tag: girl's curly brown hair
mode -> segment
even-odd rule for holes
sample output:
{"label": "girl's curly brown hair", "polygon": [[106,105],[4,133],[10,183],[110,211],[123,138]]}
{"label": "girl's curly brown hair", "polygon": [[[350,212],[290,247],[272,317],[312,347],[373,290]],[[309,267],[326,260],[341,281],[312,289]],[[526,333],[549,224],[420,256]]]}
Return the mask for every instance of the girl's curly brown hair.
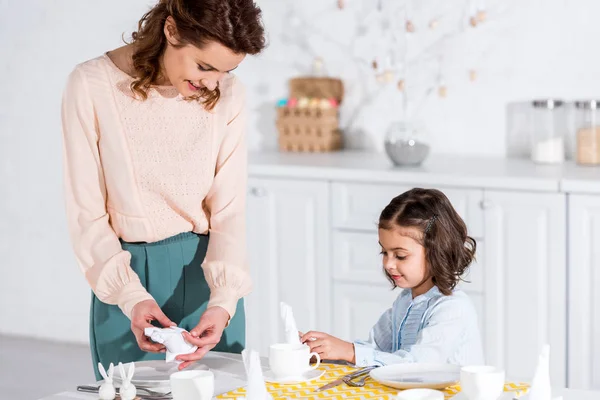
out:
{"label": "girl's curly brown hair", "polygon": [[[471,263],[475,259],[476,247],[476,240],[467,235],[467,227],[462,219],[455,210],[447,197],[440,190],[430,189],[414,188],[394,198],[382,212],[379,221],[379,229],[389,230],[398,227],[415,227],[421,232],[420,243],[425,249],[425,255],[429,274],[442,294],[449,296]],[[394,281],[386,271],[387,278],[395,286]]]}
{"label": "girl's curly brown hair", "polygon": [[[216,41],[238,54],[258,54],[265,48],[264,29],[261,20],[261,9],[251,0],[160,0],[157,5],[145,14],[139,22],[137,31],[132,33],[132,44],[134,44],[133,63],[136,78],[131,84],[131,90],[143,99],[147,99],[147,93],[151,86],[155,84],[161,71],[160,61],[167,44],[164,32],[164,24],[169,16],[173,18],[177,30],[178,48],[189,44],[201,48],[210,41]],[[202,88],[198,97],[206,109],[212,110],[220,98],[219,87],[212,91]]]}

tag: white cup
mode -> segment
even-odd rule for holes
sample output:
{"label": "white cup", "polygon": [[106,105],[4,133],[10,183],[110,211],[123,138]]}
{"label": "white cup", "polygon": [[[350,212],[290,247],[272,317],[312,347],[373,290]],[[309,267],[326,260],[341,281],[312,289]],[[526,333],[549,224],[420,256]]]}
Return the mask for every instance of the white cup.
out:
{"label": "white cup", "polygon": [[194,370],[190,371],[182,371],[176,372],[170,375],[171,393],[172,391],[173,400],[212,400],[214,393],[214,375],[212,371],[200,370]]}
{"label": "white cup", "polygon": [[505,371],[501,369],[491,366],[467,366],[460,369],[460,380],[461,390],[465,395],[468,400],[496,400],[503,394],[505,379]]}
{"label": "white cup", "polygon": [[[311,353],[310,349],[307,345],[299,344],[274,344],[270,346],[269,353],[269,362],[270,368],[276,378],[285,378],[300,377],[306,372],[312,369],[316,369],[320,364],[320,356],[316,353]],[[317,360],[316,365],[310,366],[310,359],[314,356]]]}

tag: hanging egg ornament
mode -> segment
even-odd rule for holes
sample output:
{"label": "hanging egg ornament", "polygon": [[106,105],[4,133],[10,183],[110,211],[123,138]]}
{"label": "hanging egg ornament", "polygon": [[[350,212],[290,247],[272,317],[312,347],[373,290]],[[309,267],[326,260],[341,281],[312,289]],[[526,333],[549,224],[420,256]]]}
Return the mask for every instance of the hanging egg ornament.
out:
{"label": "hanging egg ornament", "polygon": [[439,23],[440,22],[436,19],[432,19],[429,24],[429,28],[432,30],[434,30],[438,27]]}
{"label": "hanging egg ornament", "polygon": [[470,70],[469,73],[469,77],[470,81],[474,82],[477,78],[477,71],[473,70]]}
{"label": "hanging egg ornament", "polygon": [[478,23],[477,17],[475,16],[471,16],[469,20],[470,25],[473,27],[477,27]]}
{"label": "hanging egg ornament", "polygon": [[376,70],[378,69],[378,65],[377,60],[373,60],[372,63],[372,67],[375,71]]}
{"label": "hanging egg ornament", "polygon": [[404,91],[405,87],[405,81],[402,79],[398,81],[397,85],[397,89],[400,91]]}
{"label": "hanging egg ornament", "polygon": [[394,77],[394,75],[393,71],[387,70],[383,73],[383,80],[385,83],[389,83],[393,81]]}
{"label": "hanging egg ornament", "polygon": [[337,5],[340,10],[344,9],[345,5],[345,1],[343,0],[337,0]]}
{"label": "hanging egg ornament", "polygon": [[446,98],[447,94],[447,87],[444,85],[440,85],[438,89],[438,93],[439,97],[444,98]]}
{"label": "hanging egg ornament", "polygon": [[415,31],[415,26],[413,22],[409,20],[407,20],[405,25],[406,31],[410,33],[414,33]]}
{"label": "hanging egg ornament", "polygon": [[477,21],[480,23],[484,22],[486,20],[487,16],[487,14],[485,10],[479,10],[476,15]]}

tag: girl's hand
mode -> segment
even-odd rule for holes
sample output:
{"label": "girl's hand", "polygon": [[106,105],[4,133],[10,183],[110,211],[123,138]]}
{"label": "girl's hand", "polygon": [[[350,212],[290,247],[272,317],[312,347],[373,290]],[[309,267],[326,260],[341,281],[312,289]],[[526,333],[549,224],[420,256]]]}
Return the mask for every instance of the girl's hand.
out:
{"label": "girl's hand", "polygon": [[318,353],[322,360],[343,360],[351,363],[355,363],[355,353],[353,344],[324,333],[315,331],[310,331],[301,336],[301,342],[309,346],[311,351]]}

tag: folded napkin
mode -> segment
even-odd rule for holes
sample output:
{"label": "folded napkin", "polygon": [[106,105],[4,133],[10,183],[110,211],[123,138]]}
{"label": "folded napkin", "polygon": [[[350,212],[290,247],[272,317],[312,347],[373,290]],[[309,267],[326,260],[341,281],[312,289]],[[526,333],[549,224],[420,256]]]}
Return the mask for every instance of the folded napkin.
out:
{"label": "folded napkin", "polygon": [[181,354],[187,354],[195,352],[197,350],[197,346],[191,344],[185,341],[181,333],[186,331],[178,327],[161,328],[153,327],[149,327],[144,329],[144,334],[149,337],[153,341],[165,345],[166,349],[166,362],[172,362],[181,363],[174,358]]}
{"label": "folded napkin", "polygon": [[291,306],[283,302],[280,303],[281,318],[283,319],[285,332],[285,342],[291,344],[301,344],[297,327],[296,322],[294,318]]}
{"label": "folded napkin", "polygon": [[[272,400],[272,396],[267,391],[265,384],[259,355],[257,351],[247,349],[242,351],[242,355],[247,377],[246,395],[245,400]],[[236,400],[243,400],[245,399],[241,397]]]}
{"label": "folded napkin", "polygon": [[525,396],[519,398],[525,400],[559,400],[560,396],[554,399],[552,398],[551,389],[549,363],[549,358],[550,348],[548,344],[545,344],[539,356],[538,361],[531,384],[529,391]]}

